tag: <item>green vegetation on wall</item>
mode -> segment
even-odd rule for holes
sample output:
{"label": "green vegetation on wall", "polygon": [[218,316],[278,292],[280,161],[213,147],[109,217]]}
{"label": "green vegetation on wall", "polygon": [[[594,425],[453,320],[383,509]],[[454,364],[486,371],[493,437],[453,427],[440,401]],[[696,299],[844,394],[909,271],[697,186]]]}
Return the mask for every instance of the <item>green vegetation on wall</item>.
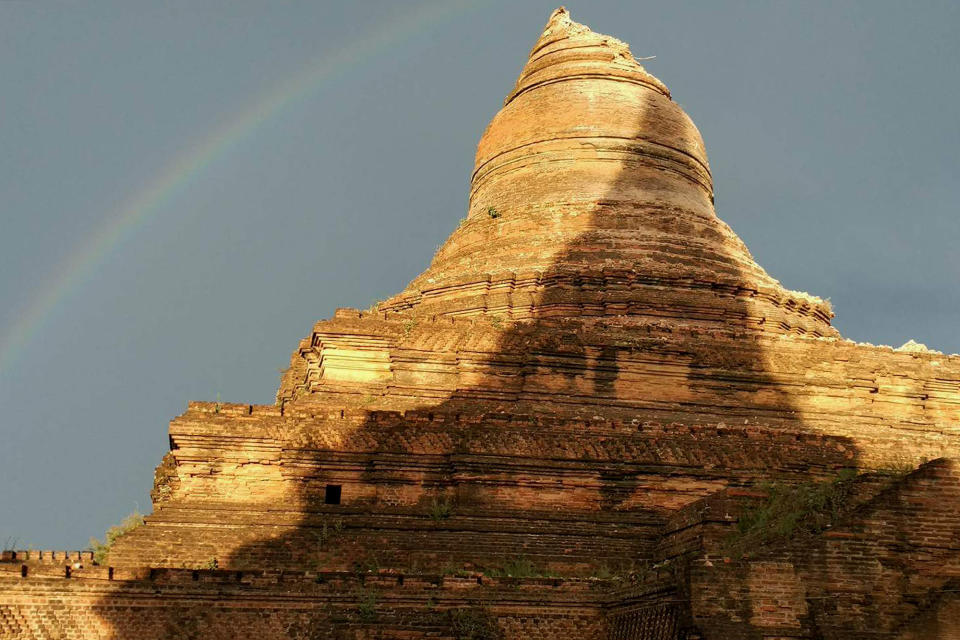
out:
{"label": "green vegetation on wall", "polygon": [[144,524],[144,518],[137,510],[129,515],[119,524],[111,527],[106,531],[104,541],[102,542],[96,538],[90,538],[90,548],[94,554],[94,563],[102,566],[106,560],[112,545],[117,539]]}

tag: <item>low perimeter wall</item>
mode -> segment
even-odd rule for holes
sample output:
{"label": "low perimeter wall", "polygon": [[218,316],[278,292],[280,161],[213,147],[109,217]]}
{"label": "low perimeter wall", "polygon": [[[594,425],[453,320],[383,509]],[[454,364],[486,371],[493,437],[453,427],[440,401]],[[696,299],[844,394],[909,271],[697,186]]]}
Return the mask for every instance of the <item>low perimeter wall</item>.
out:
{"label": "low perimeter wall", "polygon": [[598,580],[569,580],[549,578],[498,579],[476,576],[405,576],[394,574],[299,573],[153,569],[138,575],[96,567],[73,569],[67,579],[64,567],[12,562],[8,559],[0,568],[0,638],[47,639],[155,639],[159,638],[233,640],[237,637],[354,640],[431,638],[436,639],[476,638],[601,640],[610,637],[668,640],[676,637],[679,616],[672,611],[676,597],[661,584],[639,589],[629,609],[617,604],[623,600],[612,585]]}

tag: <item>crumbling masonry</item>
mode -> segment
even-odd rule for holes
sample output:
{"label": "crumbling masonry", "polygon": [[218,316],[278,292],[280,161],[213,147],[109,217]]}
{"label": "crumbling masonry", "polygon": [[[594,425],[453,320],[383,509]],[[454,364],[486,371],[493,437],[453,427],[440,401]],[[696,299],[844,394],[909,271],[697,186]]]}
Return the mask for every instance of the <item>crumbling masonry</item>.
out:
{"label": "crumbling masonry", "polygon": [[[6,552],[0,566],[0,638],[508,638],[513,639],[960,638],[960,358],[920,349],[895,350],[849,342],[832,329],[830,305],[811,295],[785,290],[755,262],[741,241],[714,213],[711,175],[700,133],[663,85],[635,61],[626,44],[577,24],[561,8],[552,15],[507,99],[479,142],[467,214],[424,272],[401,293],[365,312],[343,309],[315,326],[294,352],[273,406],[195,403],[169,425],[171,449],[157,469],[152,516],[115,543],[102,567],[81,555]],[[811,512],[811,500],[775,513],[773,495],[830,492]],[[757,529],[758,514],[775,514]]]}

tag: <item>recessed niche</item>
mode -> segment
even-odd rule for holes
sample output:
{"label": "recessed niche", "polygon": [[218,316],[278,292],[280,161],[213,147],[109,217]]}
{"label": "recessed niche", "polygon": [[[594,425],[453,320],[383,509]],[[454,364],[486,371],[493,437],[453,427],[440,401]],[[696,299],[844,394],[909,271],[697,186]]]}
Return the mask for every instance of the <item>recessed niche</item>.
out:
{"label": "recessed niche", "polygon": [[325,492],[325,504],[332,504],[337,505],[341,503],[341,485],[326,485]]}

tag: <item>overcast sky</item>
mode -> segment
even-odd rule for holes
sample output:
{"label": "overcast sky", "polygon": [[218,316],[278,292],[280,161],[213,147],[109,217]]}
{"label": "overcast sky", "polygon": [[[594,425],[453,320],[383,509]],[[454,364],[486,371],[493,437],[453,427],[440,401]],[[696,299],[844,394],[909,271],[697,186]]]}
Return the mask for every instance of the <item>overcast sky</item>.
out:
{"label": "overcast sky", "polygon": [[[315,322],[342,306],[364,307],[404,288],[464,215],[475,143],[511,87],[555,3],[536,0],[463,3],[222,1],[54,2],[0,1],[0,543],[76,549],[136,508],[148,512],[153,469],[167,448],[167,424],[191,399],[270,403],[290,353]],[[602,2],[568,1],[574,19],[630,43],[649,71],[665,82],[702,131],[711,160],[718,213],[744,239],[759,262],[786,286],[832,299],[836,326],[850,339],[897,346],[912,338],[947,352],[960,352],[960,179],[960,73],[960,2]]]}

